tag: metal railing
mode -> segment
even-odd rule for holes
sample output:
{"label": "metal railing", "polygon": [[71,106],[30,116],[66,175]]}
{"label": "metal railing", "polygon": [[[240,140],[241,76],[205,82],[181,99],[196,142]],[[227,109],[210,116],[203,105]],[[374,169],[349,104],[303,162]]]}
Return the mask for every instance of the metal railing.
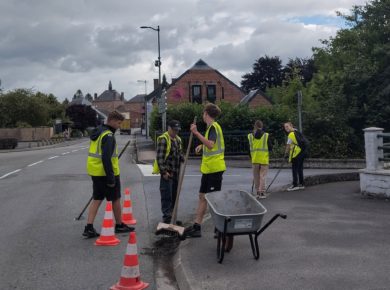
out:
{"label": "metal railing", "polygon": [[[249,154],[249,144],[247,136],[249,132],[243,131],[223,131],[225,146],[225,155],[229,156],[230,155],[245,155]],[[190,134],[189,132],[180,132],[180,136],[183,142],[183,148],[187,148]],[[195,147],[202,143],[196,138],[193,138],[193,143],[191,147],[190,154],[191,156],[195,156]],[[160,136],[161,132],[156,132],[156,136]]]}
{"label": "metal railing", "polygon": [[382,138],[384,140],[380,143],[384,144],[382,146],[378,146],[378,150],[382,150],[383,154],[379,154],[379,156],[384,156],[378,158],[379,161],[383,161],[383,168],[386,169],[390,168],[390,142],[385,142],[385,140],[388,141],[390,141],[390,133],[381,133],[383,134],[378,134],[378,138]]}

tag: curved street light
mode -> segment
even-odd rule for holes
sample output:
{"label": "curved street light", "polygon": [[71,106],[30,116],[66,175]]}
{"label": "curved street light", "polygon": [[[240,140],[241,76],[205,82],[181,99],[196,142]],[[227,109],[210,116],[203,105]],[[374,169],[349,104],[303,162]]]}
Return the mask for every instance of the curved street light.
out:
{"label": "curved street light", "polygon": [[[161,100],[161,65],[160,46],[160,28],[158,25],[157,28],[156,28],[149,26],[142,26],[139,28],[144,29],[150,29],[158,32],[158,60],[155,61],[155,66],[158,67],[159,75],[158,86],[159,84],[159,93],[158,97],[160,102],[164,100]],[[166,114],[165,110],[162,114],[162,130],[165,131],[166,131]]]}

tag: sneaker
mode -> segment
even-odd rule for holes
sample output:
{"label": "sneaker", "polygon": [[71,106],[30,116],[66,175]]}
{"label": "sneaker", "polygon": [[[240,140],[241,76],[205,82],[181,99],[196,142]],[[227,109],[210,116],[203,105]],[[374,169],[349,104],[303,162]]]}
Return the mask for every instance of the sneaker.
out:
{"label": "sneaker", "polygon": [[287,191],[295,191],[301,189],[297,186],[292,185],[292,187],[291,185],[288,189],[287,187]]}
{"label": "sneaker", "polygon": [[123,223],[119,225],[115,225],[115,233],[125,233],[134,231],[136,229],[133,227],[131,227]]}
{"label": "sneaker", "polygon": [[299,184],[301,185],[298,185],[299,189],[305,189],[305,186],[303,184]]}
{"label": "sneaker", "polygon": [[100,234],[96,232],[96,231],[93,227],[89,228],[86,225],[84,231],[82,235],[87,238],[92,238],[101,236],[100,235]]}
{"label": "sneaker", "polygon": [[265,199],[267,197],[265,193],[263,192],[258,192],[257,197],[255,198],[260,199]]}
{"label": "sneaker", "polygon": [[170,224],[171,222],[171,218],[163,218],[163,223]]}
{"label": "sneaker", "polygon": [[201,234],[201,228],[202,227],[193,225],[188,227],[184,230],[185,237],[192,237],[194,238],[203,236]]}

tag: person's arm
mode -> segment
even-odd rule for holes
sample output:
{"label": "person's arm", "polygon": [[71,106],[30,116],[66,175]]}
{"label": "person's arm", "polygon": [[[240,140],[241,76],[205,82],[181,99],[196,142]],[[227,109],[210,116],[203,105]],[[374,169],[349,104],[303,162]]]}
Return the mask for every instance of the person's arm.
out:
{"label": "person's arm", "polygon": [[165,138],[160,138],[159,143],[158,141],[157,148],[156,159],[160,170],[160,174],[163,175],[166,173],[167,173],[167,167],[165,164],[165,159],[167,148],[167,143]]}
{"label": "person's arm", "polygon": [[272,152],[273,148],[273,145],[272,138],[269,134],[268,136],[267,144],[268,146],[268,151],[271,152]]}
{"label": "person's arm", "polygon": [[204,145],[210,150],[212,149],[215,143],[216,139],[212,140],[210,140],[210,136],[211,130],[215,129],[214,127],[210,128],[209,135],[209,139],[206,139],[197,129],[197,128],[196,124],[191,124],[191,125],[190,129],[192,132],[202,143]]}
{"label": "person's arm", "polygon": [[288,158],[290,151],[290,149],[292,145],[293,141],[290,137],[291,131],[288,136],[287,142],[285,150],[285,157],[287,156]]}
{"label": "person's arm", "polygon": [[115,178],[111,159],[114,152],[115,146],[115,140],[112,134],[108,134],[102,138],[101,144],[102,154],[102,161],[104,170],[106,174],[106,184],[111,187],[115,187]]}

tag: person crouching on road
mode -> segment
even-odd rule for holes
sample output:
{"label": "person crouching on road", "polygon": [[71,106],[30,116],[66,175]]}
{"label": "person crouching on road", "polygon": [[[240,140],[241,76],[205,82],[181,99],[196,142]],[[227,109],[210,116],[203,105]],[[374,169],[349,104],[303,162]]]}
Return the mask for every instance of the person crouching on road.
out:
{"label": "person crouching on road", "polygon": [[90,140],[91,138],[87,162],[87,173],[91,176],[93,184],[93,199],[89,208],[87,224],[82,235],[88,238],[98,237],[99,235],[93,226],[93,223],[99,208],[104,198],[108,201],[112,201],[112,207],[116,223],[115,228],[116,233],[132,232],[134,228],[128,226],[122,222],[121,215],[121,204],[120,200],[121,196],[120,171],[117,144],[114,136],[115,132],[120,126],[124,118],[119,112],[113,110],[108,116],[106,124],[98,127],[91,133]]}
{"label": "person crouching on road", "polygon": [[293,184],[286,191],[293,191],[306,188],[304,186],[303,168],[304,156],[302,149],[298,146],[298,142],[296,138],[295,132],[296,130],[291,122],[286,122],[284,125],[284,129],[288,134],[286,147],[285,152],[285,157],[292,165],[292,170]]}
{"label": "person crouching on road", "polygon": [[168,123],[168,131],[161,135],[157,139],[157,147],[156,160],[154,161],[153,174],[161,174],[160,181],[161,207],[163,218],[163,222],[169,224],[171,223],[174,206],[176,201],[178,185],[178,178],[180,171],[180,166],[184,159],[182,152],[182,143],[181,139],[178,135],[181,129],[179,121],[173,120]]}
{"label": "person crouching on road", "polygon": [[272,151],[272,144],[269,137],[269,133],[266,133],[263,129],[263,124],[261,120],[257,120],[254,125],[253,133],[248,134],[248,138],[253,172],[253,178],[254,188],[256,192],[256,198],[266,198],[266,178],[269,166],[269,152]]}
{"label": "person crouching on road", "polygon": [[187,237],[201,237],[201,224],[207,208],[207,202],[204,194],[221,190],[223,173],[226,169],[224,158],[224,151],[225,149],[223,133],[221,127],[215,120],[221,113],[220,108],[214,104],[207,104],[203,111],[203,120],[207,125],[205,136],[198,132],[196,124],[192,124],[190,128],[191,132],[203,143],[195,148],[196,154],[203,150],[201,165],[200,169],[202,174],[200,190],[195,222],[192,226],[186,228],[185,232]]}

